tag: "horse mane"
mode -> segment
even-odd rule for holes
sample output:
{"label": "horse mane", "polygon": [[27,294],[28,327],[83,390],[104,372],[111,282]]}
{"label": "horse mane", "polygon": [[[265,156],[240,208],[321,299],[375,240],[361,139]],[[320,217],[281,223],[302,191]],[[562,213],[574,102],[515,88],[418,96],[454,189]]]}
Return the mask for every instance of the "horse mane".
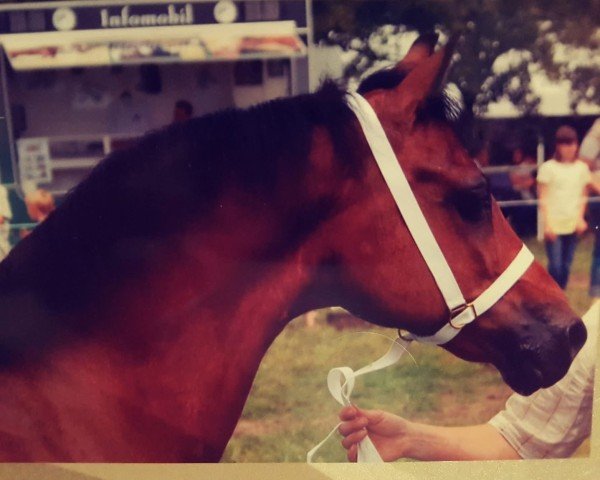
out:
{"label": "horse mane", "polygon": [[[67,196],[61,208],[57,210],[55,217],[74,217],[89,216],[90,210],[100,207],[111,210],[103,215],[116,219],[111,228],[120,229],[120,225],[139,226],[147,234],[182,224],[184,212],[165,212],[165,199],[177,200],[186,205],[187,214],[194,215],[210,210],[228,185],[237,187],[263,195],[269,195],[281,175],[297,177],[307,168],[312,135],[316,127],[322,127],[329,133],[337,158],[342,159],[345,170],[357,172],[359,165],[349,128],[353,115],[344,100],[345,92],[329,80],[316,93],[272,100],[246,109],[231,108],[163,128],[145,135],[134,147],[112,153],[105,159],[78,185]],[[152,226],[144,218],[144,226],[128,212],[153,211],[155,219],[163,220]]]}
{"label": "horse mane", "polygon": [[[245,109],[231,108],[165,127],[147,134],[134,146],[110,154],[78,185],[67,195],[63,203],[48,219],[53,226],[53,233],[69,231],[80,240],[87,239],[91,250],[102,251],[103,243],[110,244],[115,238],[161,236],[184,227],[190,219],[205,215],[212,210],[226,188],[235,187],[270,200],[277,182],[284,176],[294,179],[300,178],[307,167],[314,129],[322,128],[328,133],[336,156],[344,173],[358,175],[361,169],[361,160],[357,154],[357,137],[353,132],[354,116],[344,99],[345,91],[328,79],[316,93],[276,99]],[[442,93],[429,99],[420,111],[418,119],[447,121],[458,116],[459,106],[449,97]],[[394,88],[405,76],[395,70],[382,70],[364,80],[358,92],[365,93],[376,88]],[[49,229],[45,221],[39,228]]]}
{"label": "horse mane", "polygon": [[[67,195],[63,203],[25,239],[19,243],[0,265],[0,306],[3,312],[0,323],[0,366],[13,362],[27,351],[42,351],[64,335],[63,326],[77,336],[100,324],[102,305],[81,317],[82,308],[119,290],[121,281],[136,277],[152,267],[152,260],[173,251],[173,238],[194,222],[210,222],[219,200],[231,189],[251,194],[261,204],[278,205],[278,182],[283,181],[291,185],[299,183],[308,167],[314,132],[318,129],[328,133],[342,175],[358,176],[362,173],[361,138],[355,131],[355,118],[345,99],[345,91],[332,81],[326,81],[316,93],[274,100],[246,109],[230,109],[171,125],[145,135],[136,145],[110,154],[78,185]],[[269,249],[284,255],[292,243],[318,225],[328,205],[304,205],[296,218],[281,226]],[[29,324],[14,323],[12,319],[23,317],[18,300],[30,290],[37,292],[38,299],[35,304],[27,302]]]}
{"label": "horse mane", "polygon": [[[345,92],[332,81],[327,81],[316,93],[272,100],[246,109],[228,109],[165,127],[147,134],[135,146],[112,153],[99,163],[84,180],[68,193],[62,204],[23,241],[19,243],[0,267],[0,283],[4,284],[18,272],[21,282],[35,281],[58,312],[85,303],[88,295],[93,295],[92,283],[102,282],[116,271],[134,275],[142,258],[151,258],[157,249],[167,248],[170,236],[182,231],[193,221],[210,221],[210,214],[228,188],[249,192],[263,204],[277,204],[275,184],[284,177],[298,184],[307,166],[315,129],[324,129],[329,135],[342,174],[357,175],[360,171],[360,159],[356,153],[356,135],[352,135],[353,114],[344,99]],[[70,294],[73,284],[88,293],[78,296]],[[313,209],[307,207],[306,215],[315,223]],[[288,231],[301,228],[293,224]]]}
{"label": "horse mane", "polygon": [[[308,166],[315,130],[328,133],[342,175],[359,176],[362,171],[362,139],[355,131],[355,118],[345,99],[346,92],[332,81],[326,81],[316,93],[272,100],[246,109],[228,109],[150,132],[134,146],[110,154],[78,185],[67,195],[63,203],[25,239],[19,243],[0,265],[0,305],[3,315],[0,320],[0,366],[13,362],[27,351],[42,351],[64,335],[63,326],[76,335],[85,334],[89,329],[101,324],[103,304],[81,316],[83,308],[118,291],[121,283],[152,269],[153,260],[172,252],[175,237],[196,221],[194,229],[210,223],[219,200],[231,190],[252,194],[243,196],[267,205],[279,205],[280,184],[299,185]],[[279,230],[268,250],[281,256],[321,221],[332,205],[303,205]],[[29,291],[37,292],[37,303],[16,301]],[[12,319],[23,317],[19,304],[27,306],[29,323],[14,323]]]}

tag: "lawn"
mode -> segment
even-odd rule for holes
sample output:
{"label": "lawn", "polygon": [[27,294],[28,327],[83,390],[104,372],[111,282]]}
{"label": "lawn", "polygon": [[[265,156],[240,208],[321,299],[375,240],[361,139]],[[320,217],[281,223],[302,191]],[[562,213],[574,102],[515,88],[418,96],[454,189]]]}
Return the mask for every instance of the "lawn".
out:
{"label": "lawn", "polygon": [[[357,369],[375,360],[387,350],[391,342],[376,332],[393,337],[396,331],[381,328],[361,329],[338,331],[326,324],[321,314],[315,328],[307,328],[302,318],[294,320],[276,340],[263,360],[241,418],[223,458],[224,462],[304,462],[307,451],[322,439],[337,422],[338,405],[329,395],[325,382],[329,368],[345,365]],[[357,404],[366,408],[386,409],[413,420],[443,425],[463,425],[486,421],[502,407],[511,390],[505,385],[493,367],[460,361],[440,348],[414,343],[410,348],[415,361],[407,356],[397,365],[357,380],[352,399]],[[567,293],[574,310],[584,314],[591,302],[587,295],[592,239],[589,235],[581,241],[576,254],[571,280]],[[316,461],[336,462],[345,461],[345,454],[337,437],[331,439],[317,456]],[[528,244],[538,259],[546,263],[542,245],[533,239]],[[576,455],[583,456],[589,454],[589,442],[585,443]]]}

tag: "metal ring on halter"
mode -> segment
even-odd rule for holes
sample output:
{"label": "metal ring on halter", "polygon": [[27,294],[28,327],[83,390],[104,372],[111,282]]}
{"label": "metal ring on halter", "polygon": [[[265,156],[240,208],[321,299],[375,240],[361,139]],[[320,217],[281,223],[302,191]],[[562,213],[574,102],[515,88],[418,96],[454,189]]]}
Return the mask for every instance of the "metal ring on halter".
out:
{"label": "metal ring on halter", "polygon": [[460,330],[466,325],[457,326],[452,323],[452,320],[461,314],[461,313],[470,308],[472,310],[475,320],[478,316],[475,307],[473,303],[466,303],[458,307],[457,307],[450,311],[450,317],[448,322],[453,329]]}
{"label": "metal ring on halter", "polygon": [[410,342],[412,342],[414,339],[404,335],[409,334],[411,333],[406,330],[402,329],[399,329],[397,330],[398,334],[399,338],[400,338],[405,341]]}

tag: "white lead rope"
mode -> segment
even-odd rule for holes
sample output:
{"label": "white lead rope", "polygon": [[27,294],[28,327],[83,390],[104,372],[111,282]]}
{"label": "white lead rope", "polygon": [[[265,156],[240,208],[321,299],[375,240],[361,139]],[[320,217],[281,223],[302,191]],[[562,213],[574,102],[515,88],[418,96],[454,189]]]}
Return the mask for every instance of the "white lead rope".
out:
{"label": "white lead rope", "polygon": [[[351,404],[350,399],[354,386],[356,377],[380,370],[397,363],[406,351],[410,342],[397,337],[386,354],[374,362],[354,372],[350,367],[340,367],[332,369],[328,372],[327,383],[329,391],[336,401],[343,406],[347,406]],[[369,437],[365,437],[358,445],[358,456],[357,461],[360,463],[382,463],[383,461]],[[334,427],[330,433],[317,445],[307,453],[307,462],[312,463],[315,454],[337,431],[341,423]]]}

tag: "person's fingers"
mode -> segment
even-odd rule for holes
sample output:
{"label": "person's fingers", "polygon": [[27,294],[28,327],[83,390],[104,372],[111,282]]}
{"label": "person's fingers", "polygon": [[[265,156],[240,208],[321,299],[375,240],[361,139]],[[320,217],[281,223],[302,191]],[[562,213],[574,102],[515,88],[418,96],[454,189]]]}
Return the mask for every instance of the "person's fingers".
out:
{"label": "person's fingers", "polygon": [[364,429],[352,433],[343,439],[341,443],[344,448],[349,449],[354,445],[358,444],[361,441],[367,436],[367,431]]}
{"label": "person's fingers", "polygon": [[380,410],[365,410],[357,408],[357,412],[358,418],[364,418],[368,419],[368,425],[371,427],[379,423],[384,420],[384,412]]}
{"label": "person's fingers", "polygon": [[357,445],[352,445],[349,450],[348,448],[347,454],[347,457],[350,462],[357,462]]}
{"label": "person's fingers", "polygon": [[338,431],[341,435],[346,436],[352,433],[365,428],[369,422],[368,418],[364,417],[358,417],[352,420],[344,422],[339,426]]}
{"label": "person's fingers", "polygon": [[340,411],[339,416],[340,420],[345,421],[353,420],[356,416],[357,415],[357,411],[356,407],[355,407],[351,405],[345,407]]}

